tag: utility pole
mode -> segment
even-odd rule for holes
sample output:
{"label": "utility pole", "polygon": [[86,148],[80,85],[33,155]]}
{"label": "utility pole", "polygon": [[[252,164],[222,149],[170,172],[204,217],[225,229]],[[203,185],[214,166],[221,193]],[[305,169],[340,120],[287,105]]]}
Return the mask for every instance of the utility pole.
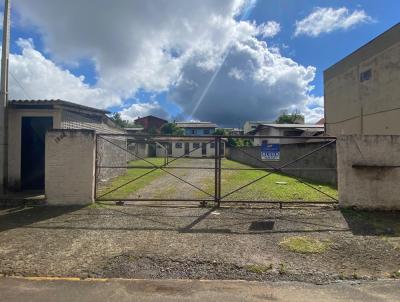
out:
{"label": "utility pole", "polygon": [[9,47],[10,25],[10,7],[9,0],[5,0],[4,8],[3,27],[2,52],[1,64],[0,103],[0,181],[2,182],[0,188],[3,194],[6,192],[8,180],[8,114],[7,110],[8,100],[8,78],[9,56]]}

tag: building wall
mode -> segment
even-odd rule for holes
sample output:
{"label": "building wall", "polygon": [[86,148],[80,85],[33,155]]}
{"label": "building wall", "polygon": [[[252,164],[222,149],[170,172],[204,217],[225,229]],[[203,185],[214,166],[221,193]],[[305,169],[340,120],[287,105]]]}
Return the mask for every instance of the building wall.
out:
{"label": "building wall", "polygon": [[49,130],[46,135],[45,170],[45,191],[47,203],[51,205],[70,205],[89,204],[94,201],[95,148],[95,132],[90,130],[58,130]]}
{"label": "building wall", "polygon": [[354,207],[368,209],[391,210],[400,210],[400,135],[394,135],[387,136],[381,135],[346,135],[338,137],[337,144],[338,172],[339,204],[343,207]]}
{"label": "building wall", "polygon": [[8,185],[10,190],[18,191],[21,187],[21,139],[22,117],[53,117],[53,128],[61,128],[61,111],[56,109],[51,110],[49,109],[45,110],[37,109],[20,109],[8,108],[8,130],[9,134],[8,155]]}
{"label": "building wall", "polygon": [[[400,133],[400,112],[399,108],[400,100],[400,24],[390,30],[333,66],[324,72],[325,110],[326,133],[337,136],[342,134],[393,135]],[[361,80],[361,76],[365,76],[369,69],[371,73],[369,80]]]}
{"label": "building wall", "polygon": [[269,127],[262,129],[258,134],[254,135],[253,144],[255,146],[261,146],[263,140],[267,140],[269,145],[270,144],[294,144],[303,143],[308,140],[305,138],[300,137],[296,139],[273,138],[260,138],[256,136],[260,136],[264,135],[269,136],[284,136],[286,130],[292,130],[290,129],[285,129],[279,128]]}
{"label": "building wall", "polygon": [[166,123],[168,123],[166,121],[161,119],[149,116],[147,117],[145,117],[135,120],[135,124],[140,125],[142,125],[144,129],[144,131],[147,131],[151,129],[160,130],[162,126]]}
{"label": "building wall", "polygon": [[[335,185],[337,184],[336,157],[336,148],[334,143],[301,160],[288,166],[287,168],[295,168],[292,170],[288,169],[284,171],[287,174],[300,177],[308,180]],[[270,161],[260,162],[254,158],[261,160],[261,147],[244,147],[228,148],[227,154],[227,158],[254,167],[273,167],[277,168],[298,158],[322,146],[327,143],[327,141],[323,142],[303,143],[280,145],[280,161]],[[250,154],[250,156],[244,153]]]}
{"label": "building wall", "polygon": [[[189,153],[188,157],[197,158],[203,157],[202,153],[202,149],[201,146],[203,142],[199,141],[200,142],[190,141],[180,141],[178,142],[172,142],[171,145],[172,150],[172,154],[168,155],[171,157],[180,157],[184,155],[185,149],[185,143],[189,143],[189,149],[190,155]],[[215,148],[211,147],[215,144],[213,143],[208,143],[206,146],[206,157],[214,157],[215,152]],[[165,156],[165,152],[163,148],[159,147],[157,147],[156,156],[159,157],[163,157]],[[197,149],[194,146],[193,148],[193,143],[199,143],[201,148]],[[177,143],[180,143],[182,146],[182,148],[177,148]]]}
{"label": "building wall", "polygon": [[[184,128],[184,134],[189,136],[192,135],[213,135],[215,131],[215,128]],[[208,131],[208,133],[205,132]],[[194,134],[193,132],[194,130]]]}
{"label": "building wall", "polygon": [[[96,118],[73,111],[60,108],[54,109],[22,109],[8,108],[8,128],[9,134],[8,163],[8,181],[10,190],[17,191],[21,190],[21,139],[22,117],[53,117],[53,129],[88,129],[97,131],[103,133],[123,133],[123,130],[108,125],[102,121],[102,115]],[[120,149],[116,150],[105,145],[102,150],[107,154],[104,158],[107,163],[116,163],[119,165],[126,165],[126,160],[123,162],[122,158],[128,154]],[[112,177],[124,171],[117,169],[109,169],[102,171],[105,179],[108,173]],[[124,142],[120,142],[120,138],[117,142],[126,148],[126,138],[124,138]]]}

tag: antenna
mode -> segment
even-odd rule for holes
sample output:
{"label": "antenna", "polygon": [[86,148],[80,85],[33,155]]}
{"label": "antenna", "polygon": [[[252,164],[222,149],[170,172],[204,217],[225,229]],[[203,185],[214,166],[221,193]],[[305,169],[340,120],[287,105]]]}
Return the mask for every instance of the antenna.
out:
{"label": "antenna", "polygon": [[9,0],[5,0],[4,8],[3,27],[2,54],[1,62],[0,97],[0,181],[2,181],[2,186],[0,186],[3,193],[6,191],[8,178],[8,116],[7,112],[8,98],[8,78],[9,56],[9,47],[10,25],[10,7]]}

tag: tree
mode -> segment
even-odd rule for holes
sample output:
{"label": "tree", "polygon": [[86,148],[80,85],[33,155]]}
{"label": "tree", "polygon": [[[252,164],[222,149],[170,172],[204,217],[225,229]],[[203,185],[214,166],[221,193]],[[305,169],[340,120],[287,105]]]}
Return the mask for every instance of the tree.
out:
{"label": "tree", "polygon": [[133,123],[127,120],[122,119],[121,114],[119,112],[114,112],[110,118],[116,125],[122,128],[125,128],[133,127],[137,126]]}
{"label": "tree", "polygon": [[173,135],[184,135],[184,132],[182,128],[176,127],[178,126],[174,123],[166,123],[160,129],[162,134]]}
{"label": "tree", "polygon": [[289,115],[287,111],[284,111],[278,118],[275,122],[278,124],[293,124],[304,123],[304,115],[300,114],[298,111],[293,112],[290,114]]}

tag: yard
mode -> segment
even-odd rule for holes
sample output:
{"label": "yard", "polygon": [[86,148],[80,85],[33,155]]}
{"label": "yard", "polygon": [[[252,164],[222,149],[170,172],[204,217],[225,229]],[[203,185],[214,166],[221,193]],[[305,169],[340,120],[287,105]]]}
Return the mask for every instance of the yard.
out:
{"label": "yard", "polygon": [[[143,160],[132,161],[128,164],[132,167],[139,167],[141,168],[128,169],[125,175],[116,178],[100,187],[98,195],[108,199],[141,198],[174,199],[211,199],[214,192],[214,159],[206,159],[181,158],[169,164],[170,169],[162,170],[154,170],[151,164]],[[226,198],[228,200],[244,200],[251,201],[260,200],[283,201],[333,201],[329,196],[337,198],[337,190],[330,186],[312,182],[306,182],[310,185],[327,194],[327,196],[293,178],[285,175],[274,173],[242,189]],[[222,196],[246,184],[267,174],[268,173],[260,170],[244,170],[252,167],[223,158],[222,165],[223,170],[221,175],[222,181],[221,194]],[[161,158],[149,158],[148,161],[155,165],[162,165],[165,161]],[[168,172],[172,173],[182,179],[172,176]],[[149,172],[150,173],[142,177],[140,176]],[[230,170],[232,169],[245,169],[243,170]],[[185,169],[192,166],[192,169]]]}

